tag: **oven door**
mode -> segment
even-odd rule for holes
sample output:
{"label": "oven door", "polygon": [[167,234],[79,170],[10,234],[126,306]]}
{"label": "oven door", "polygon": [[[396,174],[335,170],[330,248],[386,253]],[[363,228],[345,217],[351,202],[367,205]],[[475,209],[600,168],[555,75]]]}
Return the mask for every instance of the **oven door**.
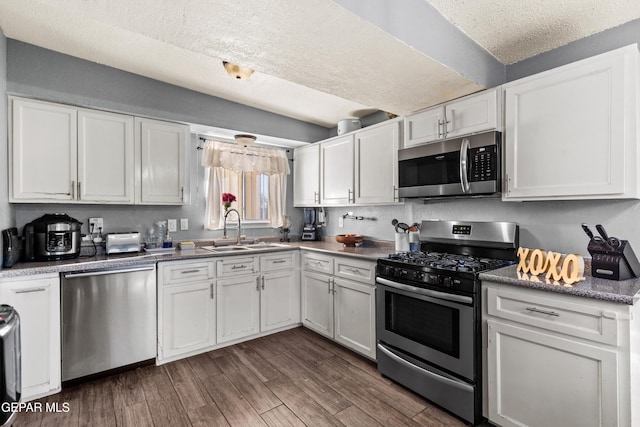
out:
{"label": "oven door", "polygon": [[477,327],[474,301],[472,297],[419,288],[382,278],[377,278],[376,301],[377,316],[376,325],[377,338],[381,343],[404,352],[471,382],[475,381],[476,338],[475,333]]}

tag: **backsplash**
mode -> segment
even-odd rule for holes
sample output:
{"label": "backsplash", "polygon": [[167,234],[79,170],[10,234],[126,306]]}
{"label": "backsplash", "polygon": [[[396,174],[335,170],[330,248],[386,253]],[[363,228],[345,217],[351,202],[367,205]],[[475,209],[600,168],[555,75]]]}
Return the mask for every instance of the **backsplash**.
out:
{"label": "backsplash", "polygon": [[[526,202],[503,202],[498,198],[432,200],[425,203],[420,200],[408,200],[404,204],[396,205],[361,207],[338,207],[325,209],[327,217],[326,235],[353,233],[363,234],[368,239],[394,240],[394,229],[390,222],[395,218],[409,224],[430,219],[488,221],[510,221],[520,224],[520,244],[526,247],[547,249],[563,253],[574,253],[589,257],[586,247],[589,240],[581,228],[581,223],[588,223],[593,230],[595,224],[602,224],[610,235],[629,241],[633,248],[640,248],[640,228],[639,219],[640,201],[632,200],[564,201]],[[338,227],[338,218],[348,212],[370,219],[361,220],[345,219],[343,228]]]}

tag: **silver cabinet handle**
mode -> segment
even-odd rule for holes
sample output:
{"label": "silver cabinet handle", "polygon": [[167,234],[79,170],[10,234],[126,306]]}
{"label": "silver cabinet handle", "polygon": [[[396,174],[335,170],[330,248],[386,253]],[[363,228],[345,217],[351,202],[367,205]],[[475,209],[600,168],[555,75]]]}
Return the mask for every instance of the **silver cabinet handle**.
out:
{"label": "silver cabinet handle", "polygon": [[30,293],[37,292],[41,292],[46,290],[46,288],[30,288],[32,289],[15,290],[14,292],[17,294]]}
{"label": "silver cabinet handle", "polygon": [[[354,190],[348,189],[348,201],[349,203],[353,201],[353,202],[355,202],[355,195],[353,191]],[[352,199],[352,194],[353,196],[353,200]]]}
{"label": "silver cabinet handle", "polygon": [[81,183],[82,182],[78,181],[77,186],[77,199],[80,200],[81,200]]}
{"label": "silver cabinet handle", "polygon": [[276,260],[271,263],[275,264],[278,264],[287,262],[287,260],[281,259],[277,260]]}
{"label": "silver cabinet handle", "polygon": [[186,274],[197,273],[201,270],[195,269],[191,269],[193,270],[187,270],[181,271],[181,274]]}
{"label": "silver cabinet handle", "polygon": [[239,269],[243,269],[247,268],[247,266],[243,264],[239,265],[234,265],[230,268],[233,270]]}
{"label": "silver cabinet handle", "polygon": [[335,295],[337,293],[335,285],[335,279],[330,280],[332,281],[332,293]]}
{"label": "silver cabinet handle", "polygon": [[[453,123],[453,120],[454,110],[450,110],[451,114],[448,118],[445,114],[445,118],[443,121],[444,135],[445,139],[448,134],[448,125]],[[453,129],[453,124],[452,127]]]}
{"label": "silver cabinet handle", "polygon": [[439,118],[438,120],[438,138],[442,138],[443,136],[442,132],[441,131],[442,122]]}
{"label": "silver cabinet handle", "polygon": [[210,285],[210,299],[214,300],[214,286],[212,282]]}
{"label": "silver cabinet handle", "polygon": [[327,278],[328,289],[328,293],[331,294],[331,278],[329,278],[328,280]]}
{"label": "silver cabinet handle", "polygon": [[265,288],[265,279],[263,274],[261,277],[261,289],[264,290]]}
{"label": "silver cabinet handle", "polygon": [[536,307],[526,307],[526,310],[532,312],[548,315],[552,316],[559,317],[559,314],[553,311],[549,311],[537,309]]}
{"label": "silver cabinet handle", "polygon": [[348,267],[344,269],[346,270],[359,275],[362,275],[361,271],[359,269],[351,267]]}
{"label": "silver cabinet handle", "polygon": [[73,180],[72,179],[70,189],[70,193],[71,199],[75,199],[75,181]]}
{"label": "silver cabinet handle", "polygon": [[399,191],[398,187],[394,185],[393,188],[393,199],[394,201],[398,201],[399,199]]}
{"label": "silver cabinet handle", "polygon": [[181,187],[181,191],[180,189],[181,195],[181,200],[184,201],[184,187]]}
{"label": "silver cabinet handle", "polygon": [[260,289],[260,276],[257,276],[256,279],[256,291],[259,291]]}
{"label": "silver cabinet handle", "polygon": [[320,203],[320,194],[318,192],[314,192],[314,203],[320,204],[318,203]]}

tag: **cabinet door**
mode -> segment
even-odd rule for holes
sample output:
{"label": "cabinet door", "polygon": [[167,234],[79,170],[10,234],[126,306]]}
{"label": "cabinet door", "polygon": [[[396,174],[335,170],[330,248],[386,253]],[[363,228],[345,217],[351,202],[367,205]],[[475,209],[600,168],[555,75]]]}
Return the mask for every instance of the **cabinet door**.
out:
{"label": "cabinet door", "polygon": [[499,90],[496,88],[449,103],[445,106],[446,126],[446,137],[450,138],[478,132],[492,130],[498,128],[498,94]]}
{"label": "cabinet door", "polygon": [[260,277],[256,275],[247,275],[226,279],[220,279],[217,283],[216,302],[217,320],[217,342],[222,343],[257,334],[260,327]]}
{"label": "cabinet door", "polygon": [[398,179],[398,152],[400,133],[400,122],[395,122],[390,124],[355,133],[355,203],[391,203],[397,201]]}
{"label": "cabinet door", "polygon": [[[503,193],[504,200],[567,199],[623,197],[625,192],[636,191],[635,179],[629,179],[625,189],[625,174],[634,174],[637,169],[636,138],[636,105],[637,54],[633,50],[602,55],[552,70],[509,84],[505,90],[505,165],[506,189]],[[629,147],[627,157],[625,164],[625,144]]]}
{"label": "cabinet door", "polygon": [[501,426],[561,426],[565,427],[618,426],[618,369],[616,352],[557,337],[553,335],[489,320],[487,324],[488,330],[488,383],[489,420]]}
{"label": "cabinet door", "polygon": [[136,119],[140,133],[140,154],[141,158],[140,165],[140,204],[183,204],[185,200],[186,186],[185,163],[187,154],[186,149],[188,134],[188,128],[184,125],[147,119]]}
{"label": "cabinet door", "polygon": [[196,283],[173,286],[165,286],[162,291],[162,302],[161,315],[159,320],[162,326],[160,335],[158,352],[159,360],[213,346],[216,342],[215,290],[213,281]]}
{"label": "cabinet door", "polygon": [[25,99],[10,98],[12,105],[10,166],[11,170],[11,201],[54,201],[59,202],[76,200],[77,172],[77,109],[62,105]]}
{"label": "cabinet door", "polygon": [[294,152],[293,179],[293,194],[294,206],[317,206],[320,202],[320,144],[316,143],[302,148],[297,148]]}
{"label": "cabinet door", "polygon": [[132,204],[134,199],[134,120],[132,116],[89,110],[78,110],[78,199],[87,202],[98,202],[128,204]]}
{"label": "cabinet door", "polygon": [[53,276],[14,281],[3,281],[0,285],[0,298],[4,304],[12,305],[17,311],[20,317],[21,343],[22,400],[26,401],[57,392],[61,387],[60,294],[59,276]]}
{"label": "cabinet door", "polygon": [[375,328],[375,290],[374,286],[363,284],[342,279],[334,279],[335,309],[335,337],[336,341],[370,358],[375,358],[376,349]]}
{"label": "cabinet door", "polygon": [[293,270],[282,271],[263,274],[261,278],[260,313],[260,331],[264,332],[286,326],[295,324],[300,322],[300,287],[299,282],[295,276]]}
{"label": "cabinet door", "polygon": [[334,300],[332,290],[332,276],[304,271],[301,274],[301,293],[302,315],[302,323],[314,331],[333,339],[333,306]]}
{"label": "cabinet door", "polygon": [[352,134],[347,136],[321,143],[321,201],[323,205],[353,203],[354,199],[354,138]]}
{"label": "cabinet door", "polygon": [[418,145],[427,143],[438,140],[443,138],[444,130],[443,126],[445,115],[444,106],[439,106],[405,117],[404,143],[403,148],[409,148]]}

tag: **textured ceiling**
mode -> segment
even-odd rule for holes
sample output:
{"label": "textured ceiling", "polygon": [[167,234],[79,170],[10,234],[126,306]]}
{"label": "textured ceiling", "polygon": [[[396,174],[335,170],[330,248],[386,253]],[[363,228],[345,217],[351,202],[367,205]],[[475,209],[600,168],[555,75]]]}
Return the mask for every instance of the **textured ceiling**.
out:
{"label": "textured ceiling", "polygon": [[[379,110],[404,114],[483,89],[480,85],[329,0],[162,0],[0,0],[0,26],[7,37],[254,107],[328,127],[335,126],[340,119],[363,116]],[[448,19],[504,63],[511,63],[638,17],[640,6],[639,1],[565,0],[458,0],[427,0]],[[227,76],[221,64],[222,59],[256,69],[248,81],[236,81]]]}
{"label": "textured ceiling", "polygon": [[640,0],[425,0],[433,6],[444,16],[504,64],[511,64],[630,21],[640,18]]}

